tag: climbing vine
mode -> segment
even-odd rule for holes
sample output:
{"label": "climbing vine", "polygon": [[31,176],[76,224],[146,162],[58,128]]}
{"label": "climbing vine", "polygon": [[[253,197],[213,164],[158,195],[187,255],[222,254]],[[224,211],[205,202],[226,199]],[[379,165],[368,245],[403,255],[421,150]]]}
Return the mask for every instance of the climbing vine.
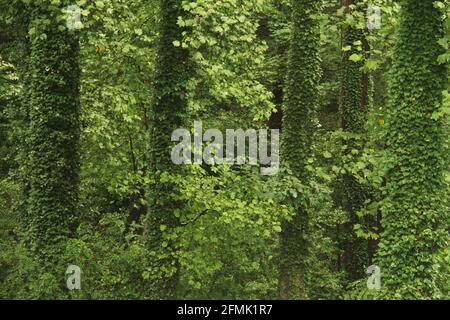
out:
{"label": "climbing vine", "polygon": [[[318,18],[321,8],[321,1],[292,1],[292,29],[286,85],[284,108],[282,146],[282,162],[291,169],[294,176],[303,181],[308,179],[309,174],[306,168],[307,162],[312,152],[313,134],[317,126],[316,114],[318,103],[318,95],[320,76],[321,76],[319,55],[320,33]],[[279,288],[281,299],[303,299],[307,297],[307,292],[305,286],[305,272],[306,267],[303,263],[308,253],[308,219],[306,210],[299,203],[297,213],[292,222],[285,224],[281,235],[280,278]]]}
{"label": "climbing vine", "polygon": [[[154,85],[155,98],[152,110],[150,138],[152,142],[151,151],[151,168],[155,181],[149,194],[150,198],[150,208],[147,225],[148,241],[150,249],[155,255],[152,259],[152,272],[156,273],[154,296],[160,298],[174,297],[178,282],[177,260],[174,256],[175,245],[172,239],[165,239],[165,234],[178,225],[178,220],[173,211],[180,208],[181,203],[174,201],[173,194],[174,190],[173,185],[164,180],[164,175],[176,173],[177,167],[172,164],[170,155],[171,149],[171,133],[185,124],[188,104],[186,86],[190,73],[190,57],[187,49],[176,45],[185,29],[177,24],[178,18],[184,15],[181,0],[160,0],[160,36],[158,46]],[[161,246],[167,249],[164,254],[158,253]]]}
{"label": "climbing vine", "polygon": [[444,145],[445,133],[443,123],[439,120],[433,119],[433,114],[439,110],[442,103],[442,92],[447,84],[446,68],[436,60],[443,51],[437,41],[442,37],[443,27],[440,11],[433,6],[433,1],[403,0],[401,4],[400,24],[393,56],[394,60],[391,75],[389,112],[387,122],[387,145],[389,156],[389,167],[383,207],[383,229],[378,257],[383,277],[384,297],[390,298],[431,299],[440,297],[438,278],[438,252],[449,245],[448,228],[448,197],[444,196],[445,149]]}
{"label": "climbing vine", "polygon": [[[61,10],[51,5],[37,3],[31,7],[30,38],[31,46],[28,71],[32,74],[29,83],[29,118],[27,143],[29,155],[26,172],[29,176],[29,197],[27,201],[27,220],[26,241],[33,253],[38,255],[46,261],[53,261],[58,253],[64,249],[64,240],[71,236],[76,227],[79,174],[79,136],[80,132],[79,107],[79,75],[78,56],[79,46],[77,34],[66,29],[58,20]],[[53,27],[60,24],[58,28]]]}

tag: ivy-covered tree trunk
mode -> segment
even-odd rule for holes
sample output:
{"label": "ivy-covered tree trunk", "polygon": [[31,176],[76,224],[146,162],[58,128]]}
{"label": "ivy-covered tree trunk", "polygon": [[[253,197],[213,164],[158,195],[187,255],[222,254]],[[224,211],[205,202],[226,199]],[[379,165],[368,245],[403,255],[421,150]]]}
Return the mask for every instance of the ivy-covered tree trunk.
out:
{"label": "ivy-covered tree trunk", "polygon": [[384,230],[378,254],[378,259],[382,277],[383,297],[405,299],[439,298],[437,254],[441,249],[449,245],[449,239],[447,227],[449,210],[447,197],[445,193],[443,176],[445,168],[444,127],[441,121],[433,119],[433,114],[438,111],[442,103],[442,91],[448,83],[445,66],[438,64],[437,60],[442,51],[438,41],[443,36],[443,24],[439,10],[435,8],[433,0],[403,0],[401,4],[400,25],[394,50],[390,89],[390,104],[387,122],[387,146],[390,158],[389,169],[387,176],[386,197],[384,201],[382,223]]}
{"label": "ivy-covered tree trunk", "polygon": [[29,178],[28,186],[27,215],[25,239],[31,252],[45,262],[53,264],[62,254],[67,240],[73,233],[76,226],[79,179],[79,147],[80,125],[79,90],[79,40],[76,33],[63,28],[64,24],[57,19],[63,14],[60,9],[47,4],[34,4],[31,14],[30,32],[31,50],[28,63],[29,87],[25,89],[29,98],[28,107],[28,124],[26,142],[28,154],[25,171]]}
{"label": "ivy-covered tree trunk", "polygon": [[[342,125],[344,131],[361,135],[365,134],[365,127],[368,111],[368,81],[367,76],[362,72],[363,62],[350,60],[351,55],[360,55],[364,54],[361,47],[365,40],[363,31],[349,25],[342,33],[343,39],[342,44],[345,49],[343,53],[341,69],[341,96],[340,107],[342,115]],[[361,222],[357,214],[359,210],[363,208],[365,202],[369,197],[369,193],[366,187],[361,185],[352,175],[347,174],[342,177],[340,185],[337,192],[341,194],[341,204],[343,208],[348,214],[349,222],[343,227],[345,231],[343,245],[344,253],[343,262],[344,268],[348,275],[350,281],[352,282],[365,276],[366,267],[368,266],[368,241],[357,237],[355,234],[353,226]],[[344,0],[344,7],[347,13],[351,13],[351,6],[358,6],[358,0]],[[351,141],[347,141],[347,151],[349,152],[354,149],[361,151],[361,146]]]}
{"label": "ivy-covered tree trunk", "polygon": [[[25,136],[21,131],[25,122],[27,112],[26,107],[28,99],[23,90],[21,95],[9,97],[7,93],[14,87],[28,89],[27,80],[30,78],[27,71],[30,46],[28,32],[29,13],[25,4],[21,2],[16,3],[12,6],[8,6],[4,3],[0,1],[0,12],[13,16],[14,20],[9,23],[5,21],[0,21],[0,55],[2,60],[13,66],[1,66],[1,73],[6,72],[0,75],[0,117],[2,122],[0,130],[2,134],[0,142],[1,145],[0,150],[4,149],[6,153],[0,162],[3,164],[0,169],[4,175],[10,168],[15,168],[16,164],[13,160],[17,155],[16,150],[20,149],[21,143]],[[16,71],[17,80],[8,78],[7,74]],[[17,163],[22,164],[24,159],[18,159]],[[12,144],[11,148],[5,145],[7,143]],[[17,148],[12,148],[12,146],[20,146]]]}
{"label": "ivy-covered tree trunk", "polygon": [[[293,0],[292,5],[292,31],[287,75],[285,101],[283,111],[282,160],[285,166],[289,167],[297,178],[306,184],[309,177],[306,167],[307,159],[312,155],[312,146],[315,129],[317,127],[316,112],[318,104],[319,84],[321,75],[319,54],[320,38],[320,29],[317,17],[321,9],[321,1],[315,0]],[[281,240],[279,278],[279,294],[281,299],[308,299],[305,283],[306,266],[305,262],[308,255],[308,214],[303,204],[299,204],[296,215],[292,222],[285,224],[282,231]]]}
{"label": "ivy-covered tree trunk", "polygon": [[[11,129],[9,133],[11,138],[12,143],[16,144],[18,148],[15,161],[17,166],[16,171],[19,179],[20,193],[19,202],[14,205],[15,210],[19,212],[21,224],[21,230],[25,235],[31,226],[29,223],[30,219],[28,213],[28,202],[30,187],[29,176],[27,172],[29,168],[28,163],[28,158],[30,153],[27,145],[27,141],[29,121],[30,85],[31,77],[29,70],[29,62],[31,47],[29,35],[30,9],[28,5],[19,2],[13,9],[15,14],[16,20],[14,24],[16,34],[16,38],[13,44],[10,57],[17,70],[19,82],[22,86],[22,91],[18,99],[16,107],[14,110]],[[24,242],[32,240],[29,238],[25,238]]]}
{"label": "ivy-covered tree trunk", "polygon": [[177,25],[178,17],[184,15],[181,0],[160,0],[160,29],[154,89],[155,95],[152,113],[151,142],[151,167],[155,180],[154,186],[150,192],[150,210],[147,223],[147,231],[150,250],[154,253],[152,265],[155,273],[153,289],[154,298],[174,298],[179,281],[178,264],[175,255],[175,245],[172,240],[165,238],[179,223],[175,210],[181,206],[172,197],[174,189],[172,184],[160,180],[163,174],[176,172],[177,167],[171,162],[171,136],[173,131],[184,126],[188,103],[187,98],[186,83],[189,78],[189,51],[179,46],[175,46],[176,41],[181,42],[183,29]]}
{"label": "ivy-covered tree trunk", "polygon": [[[343,32],[343,47],[351,47],[351,49],[343,51],[341,78],[341,106],[343,129],[350,132],[359,133],[363,133],[368,110],[367,109],[366,100],[363,96],[363,73],[361,69],[363,66],[362,60],[358,61],[351,61],[350,58],[353,54],[360,55],[364,54],[356,48],[361,45],[363,38],[363,34],[362,30],[357,29],[349,25]],[[344,5],[347,13],[351,12],[350,6],[358,1],[344,0]]]}

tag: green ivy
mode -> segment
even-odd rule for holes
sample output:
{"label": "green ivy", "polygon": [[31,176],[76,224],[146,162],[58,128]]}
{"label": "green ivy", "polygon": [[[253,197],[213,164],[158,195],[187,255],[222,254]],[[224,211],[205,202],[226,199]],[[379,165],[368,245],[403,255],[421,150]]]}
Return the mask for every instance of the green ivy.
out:
{"label": "green ivy", "polygon": [[29,97],[28,107],[29,113],[26,144],[28,154],[25,171],[28,179],[27,220],[23,222],[26,226],[24,238],[27,245],[34,254],[47,262],[54,262],[58,255],[64,248],[66,239],[72,235],[76,228],[78,211],[79,157],[80,116],[79,103],[79,81],[80,77],[78,56],[79,42],[77,33],[66,30],[59,22],[60,11],[51,5],[37,4],[32,6],[30,28],[33,32],[30,37],[31,46],[28,70],[30,74],[29,87],[25,89]]}
{"label": "green ivy", "polygon": [[[151,152],[150,167],[155,180],[150,193],[150,211],[148,215],[147,233],[149,246],[154,255],[153,261],[155,270],[159,276],[155,278],[154,291],[157,298],[174,298],[179,281],[178,264],[173,252],[175,250],[173,241],[165,243],[163,225],[171,230],[179,224],[178,218],[174,214],[175,209],[179,209],[182,204],[173,200],[173,185],[164,183],[164,175],[176,173],[177,168],[171,161],[170,153],[172,144],[171,137],[173,131],[184,127],[188,108],[188,94],[186,88],[187,82],[190,77],[191,62],[188,50],[176,45],[186,27],[180,27],[177,23],[179,17],[184,15],[181,0],[160,0],[160,18],[159,39],[154,84],[155,98],[152,108],[152,115],[150,133],[150,138],[152,143]],[[165,248],[164,252],[160,252],[161,247]]]}
{"label": "green ivy", "polygon": [[382,297],[398,299],[433,299],[441,297],[439,278],[439,253],[449,245],[448,226],[449,207],[444,185],[444,171],[446,167],[444,126],[442,121],[433,119],[433,114],[439,110],[442,103],[442,92],[448,83],[446,68],[437,61],[443,50],[437,41],[442,38],[443,26],[440,11],[434,7],[433,1],[413,0],[402,0],[401,5],[400,24],[393,56],[394,60],[391,73],[389,115],[387,121],[387,145],[390,161],[382,213],[383,217],[382,224],[384,229],[378,253],[378,259],[382,274],[383,293]]}
{"label": "green ivy", "polygon": [[[341,72],[341,97],[340,106],[342,117],[342,126],[344,131],[351,133],[364,135],[369,107],[369,75],[363,72],[364,60],[353,58],[365,55],[368,45],[364,32],[358,26],[343,23],[343,36]],[[344,233],[342,243],[344,248],[343,265],[348,274],[350,281],[355,281],[365,276],[365,271],[369,263],[368,248],[368,241],[358,238],[353,230],[355,225],[362,223],[357,215],[358,211],[362,209],[369,198],[369,193],[366,186],[361,185],[352,174],[347,173],[341,176],[340,182],[336,188],[340,198],[340,203],[349,216],[349,222],[343,226]],[[346,14],[350,15],[353,11],[361,11],[360,1],[344,1]],[[361,153],[361,147],[354,144],[352,140],[347,140],[347,152],[354,152],[351,156],[357,159]]]}
{"label": "green ivy", "polygon": [[[313,0],[292,2],[292,25],[284,107],[282,143],[281,153],[283,165],[290,168],[294,176],[304,183],[309,179],[309,174],[306,168],[308,158],[311,156],[314,133],[317,127],[316,113],[318,105],[319,83],[321,75],[319,54],[320,36],[320,30],[318,16],[321,11],[321,1]],[[306,267],[305,263],[308,252],[308,218],[304,204],[299,204],[297,213],[292,222],[285,224],[281,236],[280,269],[279,267],[280,277],[279,285],[280,297],[284,299],[304,299],[308,297],[305,281]]]}

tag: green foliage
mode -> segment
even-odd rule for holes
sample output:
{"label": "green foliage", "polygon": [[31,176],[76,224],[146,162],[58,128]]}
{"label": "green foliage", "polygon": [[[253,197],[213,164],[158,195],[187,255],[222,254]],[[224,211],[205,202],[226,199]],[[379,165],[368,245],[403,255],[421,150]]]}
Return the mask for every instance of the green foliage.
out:
{"label": "green foliage", "polygon": [[82,287],[80,291],[72,291],[71,297],[77,299],[151,299],[151,283],[146,276],[149,254],[145,239],[138,231],[142,226],[135,223],[131,228],[127,228],[127,212],[121,213],[105,214],[96,227],[88,224],[81,224],[78,230],[78,237],[69,241],[65,254],[72,263],[80,267],[82,274]]}
{"label": "green foliage", "polygon": [[273,110],[272,95],[261,82],[265,71],[264,67],[265,63],[264,54],[267,49],[266,43],[258,37],[259,20],[268,7],[268,0],[253,0],[249,1],[237,0],[204,0],[200,1],[183,1],[183,8],[186,12],[177,22],[179,26],[188,28],[187,32],[179,39],[173,43],[178,46],[189,48],[192,53],[192,60],[195,65],[195,74],[191,78],[187,86],[190,98],[190,109],[197,112],[206,112],[213,108],[246,108],[242,116],[252,120],[263,120],[268,118]]}
{"label": "green foliage", "polygon": [[78,201],[79,143],[80,122],[79,117],[79,90],[78,39],[76,34],[57,30],[49,25],[57,21],[53,7],[41,6],[32,7],[31,26],[37,31],[30,37],[31,45],[28,71],[31,75],[27,89],[30,98],[29,105],[29,122],[26,129],[27,135],[26,141],[28,158],[25,162],[25,168],[29,181],[29,196],[27,200],[26,214],[22,217],[26,226],[24,233],[24,239],[31,252],[45,261],[54,263],[58,253],[63,251],[64,240],[70,236],[76,222]]}
{"label": "green foliage", "polygon": [[159,226],[164,225],[171,229],[179,225],[178,219],[174,214],[175,210],[182,208],[182,203],[177,202],[172,198],[173,187],[164,183],[163,178],[165,174],[173,174],[177,169],[170,159],[171,137],[173,131],[182,127],[185,122],[188,109],[187,83],[191,75],[192,64],[188,50],[174,44],[186,28],[177,24],[178,17],[184,15],[181,0],[160,0],[160,25],[159,30],[160,34],[157,52],[154,86],[155,96],[151,111],[150,138],[152,142],[151,148],[150,169],[154,177],[154,182],[149,191],[150,205],[146,229],[150,251],[155,252],[162,246],[168,250],[164,254],[153,256],[155,267],[163,270],[162,276],[154,283],[155,297],[166,298],[176,298],[179,279],[177,267],[178,262],[173,256],[173,241],[168,241],[164,247],[164,236]]}
{"label": "green foliage", "polygon": [[383,230],[378,257],[383,276],[384,292],[383,297],[399,299],[434,299],[442,297],[438,284],[439,268],[438,252],[449,245],[448,228],[448,192],[445,197],[444,172],[447,163],[444,143],[445,131],[442,121],[433,119],[433,114],[438,111],[442,102],[442,91],[448,83],[445,67],[436,61],[443,50],[437,42],[442,36],[442,22],[440,13],[430,1],[405,0],[402,4],[398,34],[394,52],[394,63],[392,68],[390,109],[387,121],[387,147],[389,163],[385,192],[386,198],[383,203]]}
{"label": "green foliage", "polygon": [[[316,114],[318,105],[318,95],[320,75],[319,47],[320,43],[320,31],[318,18],[321,8],[321,1],[293,1],[292,6],[292,27],[287,75],[283,113],[282,160],[284,165],[291,169],[294,176],[302,181],[307,181],[309,175],[306,169],[307,159],[311,156],[314,133],[317,126]],[[304,207],[299,203],[297,207],[297,212],[292,221],[284,226],[280,246],[281,253],[280,262],[280,297],[284,299],[304,299],[308,297],[305,281],[306,267],[305,262],[308,255],[309,240],[309,223],[308,214]]]}
{"label": "green foliage", "polygon": [[175,238],[179,244],[178,252],[183,276],[182,281],[187,297],[194,298],[239,299],[276,298],[276,264],[278,237],[281,227],[281,222],[291,217],[291,209],[282,203],[280,196],[282,184],[278,181],[260,177],[258,168],[244,168],[234,171],[224,165],[206,170],[200,167],[193,167],[187,175],[175,177],[176,183],[180,191],[179,198],[187,204],[184,210],[174,212],[180,219],[181,227],[177,228],[175,235],[166,234],[168,239]]}
{"label": "green foliage", "polygon": [[[0,298],[15,299],[264,299],[290,298],[313,299],[433,299],[450,297],[448,194],[450,190],[448,163],[450,98],[445,64],[449,59],[449,1],[379,0],[338,1],[242,0],[36,0],[0,0]],[[261,176],[258,166],[197,165],[177,167],[170,162],[171,132],[180,127],[190,128],[194,120],[202,120],[204,128],[280,128],[282,133],[282,168],[277,176]],[[381,266],[383,291],[368,290],[366,268],[370,263]],[[382,29],[367,30],[365,10],[369,4],[381,6]],[[69,291],[66,286],[68,264],[81,267],[81,290]],[[67,5],[80,6],[81,30],[67,31]]]}
{"label": "green foliage", "polygon": [[[369,111],[370,88],[369,74],[363,72],[363,59],[368,49],[369,44],[363,30],[347,22],[348,16],[342,27],[343,39],[341,73],[341,96],[340,107],[342,115],[342,124],[343,130],[353,133],[365,133],[366,122]],[[360,226],[361,220],[356,214],[364,207],[366,201],[370,201],[370,190],[362,186],[353,175],[345,173],[339,178],[339,182],[336,186],[337,201],[349,215],[349,221],[342,227],[347,234],[340,242],[345,249],[343,261],[344,269],[348,272],[349,280],[354,281],[365,276],[364,272],[369,264],[368,241],[358,238],[353,231],[353,227]],[[346,151],[358,161],[362,149],[357,145],[353,145],[351,139],[346,141],[347,145]],[[348,1],[344,9],[347,15],[361,10],[359,1]]]}

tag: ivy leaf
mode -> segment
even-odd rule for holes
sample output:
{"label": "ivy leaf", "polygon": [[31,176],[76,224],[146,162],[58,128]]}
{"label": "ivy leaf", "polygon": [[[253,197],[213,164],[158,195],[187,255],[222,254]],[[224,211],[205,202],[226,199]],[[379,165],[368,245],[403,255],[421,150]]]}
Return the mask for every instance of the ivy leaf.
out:
{"label": "ivy leaf", "polygon": [[354,53],[356,54],[352,54],[349,58],[349,60],[354,62],[358,62],[362,60],[362,55],[358,54]]}

